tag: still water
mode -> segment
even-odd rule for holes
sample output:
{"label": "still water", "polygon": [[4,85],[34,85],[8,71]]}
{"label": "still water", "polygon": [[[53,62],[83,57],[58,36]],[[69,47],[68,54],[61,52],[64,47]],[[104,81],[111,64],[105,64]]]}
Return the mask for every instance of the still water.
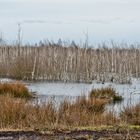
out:
{"label": "still water", "polygon": [[136,104],[140,102],[140,80],[133,79],[132,82],[132,84],[123,84],[107,83],[103,84],[101,83],[97,83],[96,81],[91,84],[72,83],[52,83],[42,82],[32,83],[28,83],[28,87],[32,92],[36,92],[38,97],[43,101],[45,102],[49,100],[53,100],[54,101],[58,104],[66,99],[72,101],[73,101],[79,96],[85,95],[88,96],[90,91],[93,89],[101,88],[106,87],[111,87],[115,89],[118,94],[122,96],[124,100],[121,103],[113,105],[107,107],[116,111],[120,111],[122,109],[127,106],[131,106]]}
{"label": "still water", "polygon": [[70,40],[74,40],[77,42],[84,41],[88,34],[88,38],[89,44],[94,44],[102,42],[108,40],[112,39],[117,42],[123,42],[123,41],[128,43],[139,42],[140,38],[140,29],[139,31],[140,20],[139,16],[140,10],[140,1],[138,0],[86,0],[26,0],[0,0],[0,32],[2,37],[9,43],[15,43],[17,39],[17,32],[18,28],[17,24],[19,23],[21,24],[22,44],[29,43],[36,43],[42,40],[47,39],[56,41],[60,38],[66,41]]}
{"label": "still water", "polygon": [[[94,89],[98,89],[106,87],[111,87],[116,90],[117,93],[122,96],[124,100],[123,101],[119,103],[114,105],[114,104],[107,106],[107,108],[118,112],[128,106],[132,106],[138,103],[140,103],[140,79],[132,79],[132,84],[121,84],[111,83],[107,83],[101,84],[103,83],[97,83],[97,81],[93,81],[91,84],[77,83],[71,83],[53,82],[24,82],[28,88],[31,92],[35,92],[37,96],[38,101],[42,103],[46,103],[48,101],[53,101],[58,105],[65,100],[74,101],[75,101],[76,98],[83,95],[88,96],[91,90]],[[12,82],[15,80],[0,78],[0,82],[4,83],[7,82]]]}

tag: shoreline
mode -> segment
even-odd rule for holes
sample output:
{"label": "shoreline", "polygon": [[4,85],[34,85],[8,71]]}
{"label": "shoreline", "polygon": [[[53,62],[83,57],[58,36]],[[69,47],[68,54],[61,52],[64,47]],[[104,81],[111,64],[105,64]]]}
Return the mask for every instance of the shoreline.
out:
{"label": "shoreline", "polygon": [[121,140],[123,139],[132,140],[132,138],[138,140],[140,140],[140,126],[131,128],[123,127],[115,126],[117,127],[110,128],[108,127],[103,129],[99,129],[93,128],[93,130],[89,130],[88,128],[76,130],[60,130],[58,129],[54,130],[50,130],[38,131],[40,130],[30,131],[20,130],[20,131],[15,130],[1,131],[0,129],[0,139],[9,140],[17,140],[21,139],[28,140],[63,140],[65,139],[70,140],[98,140],[102,139],[107,140],[113,139],[114,140]]}

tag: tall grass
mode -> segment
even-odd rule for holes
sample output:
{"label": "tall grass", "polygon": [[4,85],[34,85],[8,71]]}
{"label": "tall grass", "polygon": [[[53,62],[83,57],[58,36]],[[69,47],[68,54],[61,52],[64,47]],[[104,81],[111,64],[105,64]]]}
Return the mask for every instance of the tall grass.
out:
{"label": "tall grass", "polygon": [[0,96],[0,129],[12,129],[35,130],[62,129],[80,128],[83,127],[109,126],[120,125],[126,123],[124,124],[133,125],[140,125],[140,120],[139,122],[140,114],[140,106],[139,104],[130,108],[126,108],[118,115],[113,111],[109,111],[105,110],[106,101],[105,103],[104,101],[99,99],[95,100],[90,100],[83,96],[84,97],[78,97],[76,101],[72,102],[70,102],[66,100],[65,101],[61,103],[59,107],[52,101],[47,102],[40,105],[40,103],[38,102],[32,103],[27,101],[27,100],[19,98],[13,98],[7,95],[8,96]]}
{"label": "tall grass", "polygon": [[[49,102],[43,105],[35,104],[31,104],[22,99],[18,99],[12,98],[8,96],[1,96],[0,99],[0,129],[10,128],[13,129],[43,129],[57,129],[55,128],[64,129],[73,128],[77,127],[92,126],[112,124],[116,124],[118,120],[117,119],[113,113],[108,113],[104,112],[104,107],[102,103],[94,104],[85,99],[85,97],[80,98],[79,97],[75,103],[73,103],[66,101],[60,104],[59,109],[53,102]],[[110,118],[109,120],[107,119]]]}
{"label": "tall grass", "polygon": [[124,122],[129,125],[140,125],[140,117],[139,104],[130,109],[127,108],[121,112],[120,116],[118,116],[112,111],[107,112],[109,111],[104,110],[104,106],[105,104],[100,101],[96,102],[92,102],[83,97],[77,99],[76,102],[69,102],[66,100],[60,104],[59,108],[52,102],[51,101],[46,103],[42,105],[40,105],[36,102],[35,104],[25,101],[27,100],[17,98],[17,99],[9,97],[10,96],[0,96],[0,129],[12,129],[35,130],[40,129],[38,130],[58,129],[67,129],[85,127],[91,127],[111,125],[111,126],[124,124]]}
{"label": "tall grass", "polygon": [[120,115],[122,120],[124,120],[127,124],[140,125],[140,103],[134,106],[129,106],[124,108]]}

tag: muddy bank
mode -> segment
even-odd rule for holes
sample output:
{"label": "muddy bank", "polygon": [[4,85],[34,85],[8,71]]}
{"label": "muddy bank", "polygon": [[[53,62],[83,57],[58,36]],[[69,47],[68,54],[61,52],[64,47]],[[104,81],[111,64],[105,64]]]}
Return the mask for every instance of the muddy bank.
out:
{"label": "muddy bank", "polygon": [[72,131],[57,131],[59,130],[51,131],[38,132],[32,131],[4,131],[0,132],[0,140],[35,140],[111,140],[109,139],[114,140],[140,140],[140,130],[124,130],[122,131],[118,129],[114,130],[110,130],[92,131],[88,130]]}

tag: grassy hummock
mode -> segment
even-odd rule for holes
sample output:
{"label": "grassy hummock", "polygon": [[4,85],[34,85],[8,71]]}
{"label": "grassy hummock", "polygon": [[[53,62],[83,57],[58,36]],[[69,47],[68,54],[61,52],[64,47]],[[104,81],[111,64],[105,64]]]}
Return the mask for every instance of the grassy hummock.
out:
{"label": "grassy hummock", "polygon": [[97,89],[93,89],[90,93],[90,98],[102,99],[107,100],[110,102],[110,101],[114,103],[118,102],[123,100],[122,96],[119,96],[114,89],[110,87],[106,87],[106,88]]}
{"label": "grassy hummock", "polygon": [[27,87],[22,83],[18,82],[14,83],[0,83],[0,95],[6,95],[17,98],[24,98],[29,99],[27,98],[32,98],[33,96],[29,91]]}

